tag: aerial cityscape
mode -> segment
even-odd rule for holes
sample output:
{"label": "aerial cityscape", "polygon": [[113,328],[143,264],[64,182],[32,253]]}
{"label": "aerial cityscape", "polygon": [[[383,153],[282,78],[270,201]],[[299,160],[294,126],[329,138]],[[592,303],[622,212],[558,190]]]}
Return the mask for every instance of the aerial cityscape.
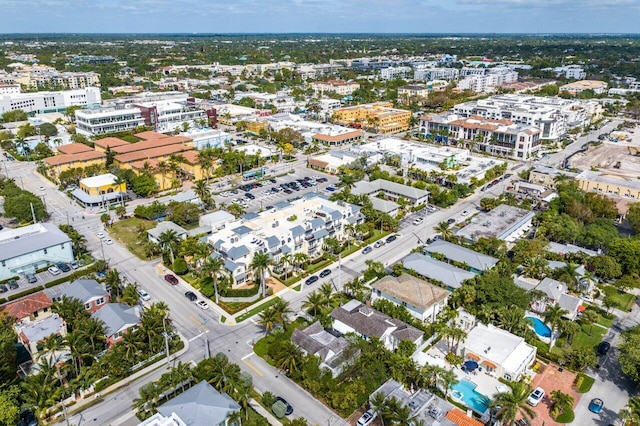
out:
{"label": "aerial cityscape", "polygon": [[249,426],[465,426],[640,425],[640,36],[636,35],[640,6],[635,0],[594,2],[498,0],[325,2],[315,0],[210,2],[149,0],[100,2],[4,1],[0,37],[0,369],[0,425]]}

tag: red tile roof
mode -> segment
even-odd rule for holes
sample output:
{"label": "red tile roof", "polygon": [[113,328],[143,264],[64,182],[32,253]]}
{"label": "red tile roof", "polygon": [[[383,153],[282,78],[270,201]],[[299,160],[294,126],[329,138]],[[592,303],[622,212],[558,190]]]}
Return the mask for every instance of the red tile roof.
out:
{"label": "red tile roof", "polygon": [[76,162],[83,162],[85,161],[101,159],[107,157],[104,153],[92,150],[92,151],[83,152],[75,154],[62,154],[51,157],[46,158],[44,161],[49,165],[54,166]]}
{"label": "red tile roof", "polygon": [[457,408],[454,408],[447,413],[446,418],[454,423],[459,426],[484,426],[484,424],[478,420],[472,418],[467,416],[463,411]]}
{"label": "red tile roof", "polygon": [[50,308],[52,305],[52,301],[42,292],[38,292],[24,297],[12,302],[10,302],[1,307],[0,309],[17,320],[20,320],[46,308]]}
{"label": "red tile roof", "polygon": [[90,151],[94,149],[87,145],[80,143],[69,143],[71,144],[62,145],[57,147],[57,151],[63,154],[75,154]]}
{"label": "red tile roof", "polygon": [[160,146],[142,150],[120,154],[115,156],[115,160],[121,163],[129,163],[140,160],[151,159],[168,156],[174,154],[190,150],[193,148],[180,144],[173,144],[166,146]]}
{"label": "red tile roof", "polygon": [[112,148],[125,145],[129,145],[130,143],[115,137],[109,137],[105,138],[99,139],[93,141],[94,145],[102,148],[105,149],[108,147]]}
{"label": "red tile roof", "polygon": [[183,144],[187,142],[191,142],[193,139],[182,136],[174,136],[172,137],[168,137],[157,139],[152,139],[146,140],[131,144],[124,145],[113,148],[113,151],[119,154],[123,154],[138,151],[160,147],[179,144]]}
{"label": "red tile roof", "polygon": [[164,134],[153,131],[146,131],[144,132],[137,133],[133,136],[135,136],[143,140],[160,139],[166,138],[170,136]]}

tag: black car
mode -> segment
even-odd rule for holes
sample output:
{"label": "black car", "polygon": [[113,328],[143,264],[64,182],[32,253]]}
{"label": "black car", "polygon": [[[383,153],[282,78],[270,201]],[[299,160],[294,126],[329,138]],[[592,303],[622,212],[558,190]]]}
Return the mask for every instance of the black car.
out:
{"label": "black car", "polygon": [[319,274],[320,278],[323,278],[331,274],[332,271],[329,269],[325,269]]}
{"label": "black car", "polygon": [[316,179],[316,182],[321,183],[329,182],[328,181],[328,179],[323,177]]}
{"label": "black car", "polygon": [[269,180],[270,182],[275,184],[276,183],[276,179],[274,178],[273,178]]}
{"label": "black car", "polygon": [[286,407],[285,415],[289,415],[293,413],[293,411],[294,411],[292,407],[285,399],[281,397],[277,397],[276,400],[277,403],[278,401],[282,402]]}
{"label": "black car", "polygon": [[247,192],[243,195],[247,198],[252,200],[256,198],[254,195],[248,192]]}
{"label": "black car", "polygon": [[287,194],[291,194],[293,191],[290,189],[288,188],[283,191],[283,192]]}
{"label": "black car", "polygon": [[12,279],[10,280],[9,280],[7,284],[9,289],[14,290],[19,288],[19,286],[16,280]]}
{"label": "black car", "polygon": [[455,219],[451,218],[447,220],[447,224],[451,225],[451,224],[455,223]]}
{"label": "black car", "polygon": [[276,187],[274,187],[270,190],[275,193],[276,193],[280,191],[280,189]]}
{"label": "black car", "polygon": [[67,263],[61,263],[63,262],[59,263],[58,262],[57,267],[63,272],[68,272],[72,269],[71,268]]}
{"label": "black car", "polygon": [[610,343],[606,341],[603,341],[598,345],[597,350],[597,354],[600,355],[606,355],[610,349]]}
{"label": "black car", "polygon": [[387,236],[386,243],[390,243],[396,240],[398,238],[394,235],[392,235],[388,237]]}
{"label": "black car", "polygon": [[309,277],[305,282],[306,285],[310,285],[314,283],[319,280],[318,276],[312,275],[314,276]]}
{"label": "black car", "polygon": [[185,293],[185,297],[187,297],[190,301],[195,302],[197,299],[197,297],[194,292],[188,291],[186,292]]}
{"label": "black car", "polygon": [[[0,284],[0,293],[4,293],[8,291],[8,289],[6,285],[4,284]],[[317,277],[316,278],[317,280]]]}

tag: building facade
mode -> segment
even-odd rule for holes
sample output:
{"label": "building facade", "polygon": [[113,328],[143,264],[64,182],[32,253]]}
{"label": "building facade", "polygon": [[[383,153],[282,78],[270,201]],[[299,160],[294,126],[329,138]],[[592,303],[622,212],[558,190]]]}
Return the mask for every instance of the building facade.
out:
{"label": "building facade", "polygon": [[379,133],[385,134],[396,133],[408,130],[411,117],[411,111],[394,108],[392,102],[378,102],[374,103],[336,109],[333,111],[332,120],[340,124],[353,125],[361,125],[364,127],[370,128]]}
{"label": "building facade", "polygon": [[85,87],[87,88],[62,91],[46,91],[30,93],[0,93],[0,114],[9,111],[20,109],[28,113],[64,112],[69,106],[95,106],[101,104],[101,98],[100,89],[95,87]]}

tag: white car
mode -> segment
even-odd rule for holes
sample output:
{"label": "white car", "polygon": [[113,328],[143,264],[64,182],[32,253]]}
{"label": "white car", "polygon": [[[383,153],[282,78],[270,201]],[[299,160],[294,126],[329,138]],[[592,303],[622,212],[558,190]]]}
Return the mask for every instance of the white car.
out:
{"label": "white car", "polygon": [[376,418],[378,414],[371,409],[369,409],[359,418],[357,422],[357,426],[367,426],[371,425]]}
{"label": "white car", "polygon": [[198,300],[196,303],[197,306],[204,310],[210,309],[207,303],[203,300]]}
{"label": "white car", "polygon": [[139,296],[143,301],[147,301],[151,299],[150,295],[144,290],[142,289],[138,289],[137,291]]}
{"label": "white car", "polygon": [[58,275],[62,272],[61,271],[58,267],[54,266],[52,266],[48,268],[48,271],[53,275]]}
{"label": "white car", "polygon": [[41,191],[45,191],[46,188],[44,186],[40,186],[39,189]]}
{"label": "white car", "polygon": [[534,407],[538,405],[543,398],[545,394],[545,392],[541,387],[537,387],[532,391],[527,400],[528,404]]}
{"label": "white car", "polygon": [[413,225],[418,225],[422,224],[424,219],[422,218],[417,218],[413,221]]}
{"label": "white car", "polygon": [[113,244],[113,240],[111,238],[107,238],[104,242],[106,243],[104,244],[111,245]]}
{"label": "white car", "polygon": [[462,216],[466,216],[469,215],[469,211],[465,210],[461,213]]}

